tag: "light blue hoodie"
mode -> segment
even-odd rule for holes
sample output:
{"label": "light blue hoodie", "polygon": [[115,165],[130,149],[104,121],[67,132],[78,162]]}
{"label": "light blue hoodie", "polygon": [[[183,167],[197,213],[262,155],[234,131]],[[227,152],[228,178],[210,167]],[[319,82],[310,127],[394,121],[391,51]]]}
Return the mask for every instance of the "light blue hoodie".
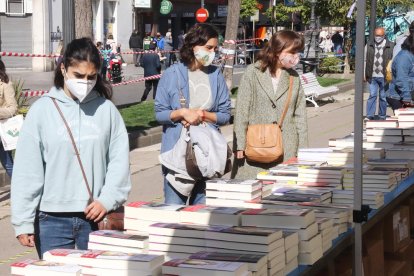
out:
{"label": "light blue hoodie", "polygon": [[53,87],[49,93],[35,102],[28,113],[21,131],[17,146],[11,188],[11,205],[12,221],[16,234],[34,233],[34,223],[36,210],[47,212],[83,212],[87,206],[89,197],[73,147],[65,126],[51,98],[56,99],[71,129],[83,163],[88,181],[95,199],[102,203],[108,211],[115,209],[126,201],[131,186],[129,168],[129,145],[127,132],[122,118],[113,103],[100,96],[96,91],[92,91],[82,103],[67,96],[62,89],[57,89]]}

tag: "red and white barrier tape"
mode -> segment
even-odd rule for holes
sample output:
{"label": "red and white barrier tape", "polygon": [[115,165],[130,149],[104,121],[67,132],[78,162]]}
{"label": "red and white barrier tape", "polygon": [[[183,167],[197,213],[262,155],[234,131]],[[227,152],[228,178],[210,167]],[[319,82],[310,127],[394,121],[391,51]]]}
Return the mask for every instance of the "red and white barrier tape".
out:
{"label": "red and white barrier tape", "polygon": [[6,52],[2,51],[1,53],[0,51],[0,56],[5,56],[22,57],[49,57],[51,58],[60,57],[60,55],[50,54],[38,54],[24,53],[10,52]]}
{"label": "red and white barrier tape", "polygon": [[176,50],[171,50],[173,51],[146,51],[130,52],[122,52],[119,54],[140,54],[157,53],[177,53],[180,51]]}
{"label": "red and white barrier tape", "polygon": [[251,39],[234,40],[225,40],[224,43],[232,44],[236,44],[240,42],[245,42],[250,41],[261,40],[261,38],[253,38]]}
{"label": "red and white barrier tape", "polygon": [[[113,87],[135,83],[142,82],[146,80],[150,80],[159,79],[161,76],[161,74],[157,74],[159,75],[155,75],[138,79],[132,80],[114,84],[112,84]],[[41,96],[49,92],[50,91],[44,90],[33,90],[35,91],[30,91],[24,92],[22,93],[24,97],[30,97]]]}

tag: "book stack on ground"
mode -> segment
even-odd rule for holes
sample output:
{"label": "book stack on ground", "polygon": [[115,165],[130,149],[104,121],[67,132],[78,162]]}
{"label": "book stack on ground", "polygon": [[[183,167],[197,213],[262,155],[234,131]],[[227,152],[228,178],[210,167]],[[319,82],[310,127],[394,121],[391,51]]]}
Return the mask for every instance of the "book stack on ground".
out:
{"label": "book stack on ground", "polygon": [[[363,170],[362,181],[363,181],[362,185],[363,191],[372,192],[382,192],[384,193],[393,191],[402,178],[401,173],[396,171],[391,171],[383,169],[381,170],[377,169],[373,170]],[[354,190],[354,170],[347,170],[344,172],[343,185],[345,190]]]}
{"label": "book stack on ground", "polygon": [[[362,200],[363,200],[363,204],[369,205],[371,209],[377,209],[381,207],[384,203],[384,193],[378,192],[371,192],[363,191]],[[351,206],[353,205],[354,191],[355,190],[334,190],[333,192],[332,199],[332,203],[335,204],[341,204]]]}
{"label": "book stack on ground", "polygon": [[285,243],[285,263],[284,274],[286,275],[293,271],[294,269],[298,267],[299,244],[299,236],[298,232],[294,231],[284,230],[283,232],[283,236]]}
{"label": "book stack on ground", "polygon": [[145,202],[139,201],[137,202],[133,202],[125,206],[124,228],[125,228],[127,233],[139,234],[146,235],[148,234],[148,227],[152,224],[160,222],[166,222],[164,223],[175,222],[180,222],[180,215],[179,210],[183,209],[186,206],[178,205],[172,205],[154,202]]}
{"label": "book stack on ground", "polygon": [[256,180],[248,180],[226,179],[213,179],[206,182],[206,205],[223,206],[241,206],[244,202],[255,201],[260,200],[262,196],[262,185],[260,181]]}
{"label": "book stack on ground", "polygon": [[214,251],[210,252],[211,251],[201,251],[191,255],[189,258],[192,259],[208,260],[228,262],[232,262],[245,263],[248,265],[248,269],[252,274],[252,276],[268,276],[267,261],[267,256],[262,254],[251,254],[243,253],[245,254],[235,253],[226,253]]}
{"label": "book stack on ground", "polygon": [[[314,186],[321,187],[328,187],[333,188],[342,189],[342,182],[343,172],[345,168],[342,166],[329,166],[325,165],[323,166],[303,166],[298,168],[298,184],[315,183]],[[310,184],[306,185],[310,186]]]}
{"label": "book stack on ground", "polygon": [[199,276],[246,276],[251,274],[248,270],[248,266],[246,263],[230,262],[219,261],[211,260],[187,259],[174,259],[166,262],[162,265],[162,271],[163,275],[169,275],[192,276],[196,275]]}
{"label": "book stack on ground", "polygon": [[14,275],[25,276],[23,275],[38,276],[60,276],[58,275],[67,276],[80,276],[82,269],[79,265],[60,263],[56,262],[52,262],[41,260],[28,259],[23,261],[18,262],[11,264],[11,274]]}
{"label": "book stack on ground", "polygon": [[321,218],[317,218],[316,221],[318,225],[318,229],[322,239],[322,249],[323,253],[324,253],[332,247],[333,221],[333,219]]}
{"label": "book stack on ground", "polygon": [[88,249],[95,250],[115,251],[127,253],[147,253],[148,249],[148,236],[129,234],[125,233],[121,231],[111,230],[100,230],[89,233]]}
{"label": "book stack on ground", "polygon": [[55,249],[46,252],[42,255],[45,261],[56,262],[70,264],[74,264],[82,266],[82,274],[99,275],[105,276],[108,275],[126,276],[139,275],[160,275],[161,270],[161,266],[164,261],[164,256],[145,254],[135,254],[112,251],[90,250]]}

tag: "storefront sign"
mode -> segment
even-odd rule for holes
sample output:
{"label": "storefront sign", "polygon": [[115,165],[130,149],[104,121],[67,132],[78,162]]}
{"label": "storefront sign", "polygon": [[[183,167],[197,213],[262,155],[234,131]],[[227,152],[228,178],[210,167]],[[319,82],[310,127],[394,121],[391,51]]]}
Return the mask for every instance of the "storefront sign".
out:
{"label": "storefront sign", "polygon": [[192,12],[184,12],[182,15],[182,17],[194,17],[194,13]]}
{"label": "storefront sign", "polygon": [[195,16],[197,21],[201,23],[205,22],[208,18],[209,16],[209,14],[208,10],[204,9],[205,8],[201,8],[197,10]]}
{"label": "storefront sign", "polygon": [[226,5],[218,5],[217,8],[217,16],[220,17],[227,17],[228,15],[228,6]]}
{"label": "storefront sign", "polygon": [[134,7],[137,8],[151,8],[151,0],[135,0],[134,3]]}
{"label": "storefront sign", "polygon": [[172,10],[173,6],[171,2],[167,0],[163,0],[160,5],[160,13],[164,15],[165,15],[169,14]]}

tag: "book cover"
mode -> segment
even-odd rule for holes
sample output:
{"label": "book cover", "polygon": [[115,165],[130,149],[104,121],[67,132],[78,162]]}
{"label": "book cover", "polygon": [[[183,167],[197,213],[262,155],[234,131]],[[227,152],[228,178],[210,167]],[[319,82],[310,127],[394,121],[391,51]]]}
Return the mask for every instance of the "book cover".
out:
{"label": "book cover", "polygon": [[11,264],[11,274],[16,275],[58,275],[62,274],[67,275],[81,275],[81,267],[77,265],[58,262],[53,262],[42,260],[27,259],[23,261],[17,262]]}
{"label": "book cover", "polygon": [[121,231],[111,230],[100,230],[89,233],[89,241],[92,242],[109,244],[113,245],[128,246],[142,248],[146,247],[148,242],[148,236],[136,235],[127,234]]}
{"label": "book cover", "polygon": [[[199,270],[216,270],[225,272],[226,271],[231,272],[235,272],[241,270],[247,271],[247,265],[242,263],[234,262],[226,262],[211,260],[187,259],[176,259],[167,262],[163,264],[163,274],[165,267],[176,268],[185,268],[183,269],[191,268]],[[175,271],[182,271],[180,270],[172,270]]]}

